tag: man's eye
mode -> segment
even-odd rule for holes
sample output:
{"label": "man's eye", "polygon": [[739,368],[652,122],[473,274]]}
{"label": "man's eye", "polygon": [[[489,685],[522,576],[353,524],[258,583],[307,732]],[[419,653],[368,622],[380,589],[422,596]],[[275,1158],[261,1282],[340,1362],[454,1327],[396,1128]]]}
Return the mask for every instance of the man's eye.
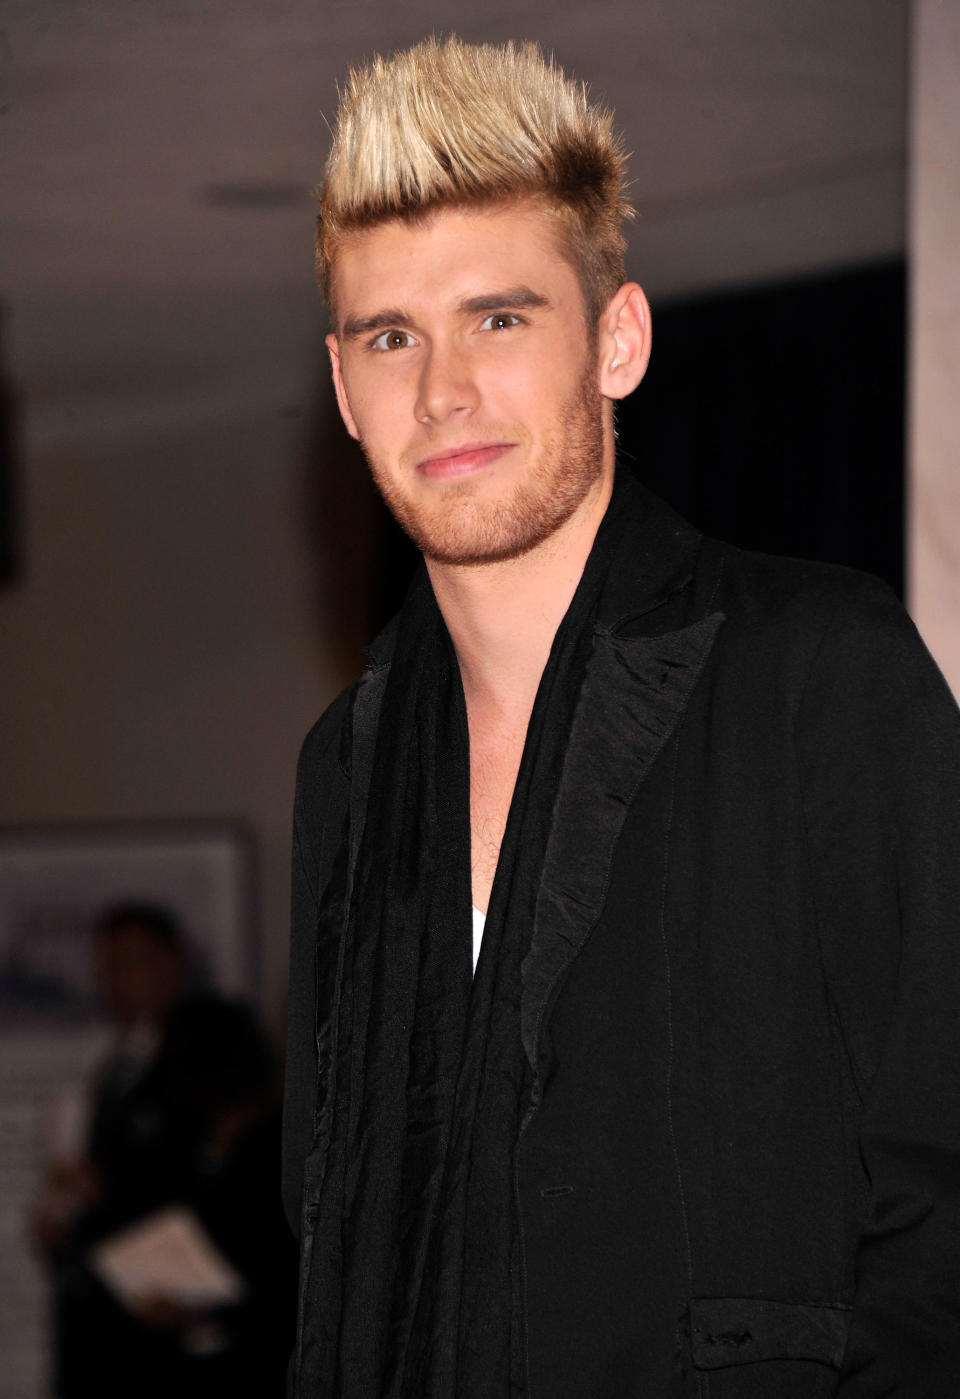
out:
{"label": "man's eye", "polygon": [[496,312],[485,318],[481,325],[481,329],[504,330],[520,324],[520,318],[513,313],[501,312]]}
{"label": "man's eye", "polygon": [[396,329],[390,329],[377,337],[372,343],[374,349],[388,351],[403,349],[409,347],[415,343],[408,332]]}

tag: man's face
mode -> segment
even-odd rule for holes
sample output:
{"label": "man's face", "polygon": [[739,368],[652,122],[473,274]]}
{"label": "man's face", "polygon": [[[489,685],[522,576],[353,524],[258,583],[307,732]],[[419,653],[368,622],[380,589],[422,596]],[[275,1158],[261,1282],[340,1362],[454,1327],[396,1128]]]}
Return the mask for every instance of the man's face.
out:
{"label": "man's face", "polygon": [[448,209],[412,224],[392,220],[353,236],[337,251],[332,272],[339,334],[328,338],[339,402],[348,430],[359,440],[390,509],[427,557],[445,563],[478,563],[516,557],[549,537],[578,510],[591,508],[607,490],[612,472],[612,437],[604,434],[604,402],[598,390],[595,337],[587,331],[583,297],[575,271],[560,253],[549,213],[534,205],[518,204],[486,209]]}
{"label": "man's face", "polygon": [[142,1022],[153,1024],[159,1023],[183,989],[185,966],[182,952],[159,938],[150,928],[131,921],[102,933],[97,940],[95,952],[97,977],[102,998],[112,1019],[122,1026],[130,1026]]}

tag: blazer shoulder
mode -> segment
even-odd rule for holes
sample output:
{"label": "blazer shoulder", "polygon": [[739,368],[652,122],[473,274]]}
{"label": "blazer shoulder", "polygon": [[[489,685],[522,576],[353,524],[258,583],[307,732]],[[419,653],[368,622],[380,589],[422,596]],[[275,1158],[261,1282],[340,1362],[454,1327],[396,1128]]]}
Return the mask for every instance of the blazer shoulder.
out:
{"label": "blazer shoulder", "polygon": [[906,612],[893,589],[886,582],[870,574],[844,566],[744,550],[731,545],[710,541],[710,552],[714,553],[719,581],[716,590],[716,606],[735,622],[789,632],[798,637],[806,636],[813,640],[838,623],[857,630],[909,623]]}
{"label": "blazer shoulder", "polygon": [[297,768],[298,790],[312,779],[332,776],[338,767],[347,775],[347,765],[343,751],[348,734],[351,710],[358,682],[354,682],[339,693],[308,731],[301,746]]}
{"label": "blazer shoulder", "polygon": [[356,688],[354,683],[339,694],[308,732],[301,747],[297,768],[294,808],[294,840],[295,872],[299,863],[306,880],[306,885],[316,893],[322,880],[329,832],[337,826],[337,813],[345,810],[349,797],[349,759],[352,703]]}

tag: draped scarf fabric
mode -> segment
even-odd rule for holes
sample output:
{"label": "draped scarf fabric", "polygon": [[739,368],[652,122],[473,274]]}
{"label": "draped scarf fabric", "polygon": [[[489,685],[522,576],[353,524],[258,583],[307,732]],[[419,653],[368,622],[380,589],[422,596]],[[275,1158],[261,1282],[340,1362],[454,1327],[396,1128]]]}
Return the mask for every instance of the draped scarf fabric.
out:
{"label": "draped scarf fabric", "polygon": [[522,1316],[515,1221],[513,1156],[532,1085],[520,1033],[521,967],[530,939],[541,872],[567,738],[592,643],[598,601],[624,521],[624,493],[615,491],[573,601],[556,635],[534,706],[501,851],[476,976],[471,978],[469,744],[466,713],[456,656],[423,569],[400,614],[395,651],[382,702],[366,815],[345,939],[331,1138],[315,1224],[315,1304],[321,1308],[321,1393],[341,1399],[501,1399],[523,1393]]}

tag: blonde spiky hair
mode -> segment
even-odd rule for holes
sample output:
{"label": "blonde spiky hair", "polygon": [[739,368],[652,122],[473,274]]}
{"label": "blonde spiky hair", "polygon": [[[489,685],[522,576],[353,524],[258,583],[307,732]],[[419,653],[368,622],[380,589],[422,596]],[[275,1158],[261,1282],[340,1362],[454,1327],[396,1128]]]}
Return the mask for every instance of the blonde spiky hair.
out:
{"label": "blonde spiky hair", "polygon": [[625,160],[608,111],[590,103],[584,85],[571,80],[532,43],[471,46],[452,36],[442,41],[432,37],[388,59],[378,56],[364,68],[352,70],[341,98],[333,141],[319,198],[317,269],[323,297],[331,304],[331,267],[337,245],[352,233],[391,218],[414,219],[444,205],[482,204],[522,198],[539,198],[560,216],[563,246],[578,271],[591,323],[595,324],[603,305],[625,279],[623,221],[633,213],[624,196]]}

